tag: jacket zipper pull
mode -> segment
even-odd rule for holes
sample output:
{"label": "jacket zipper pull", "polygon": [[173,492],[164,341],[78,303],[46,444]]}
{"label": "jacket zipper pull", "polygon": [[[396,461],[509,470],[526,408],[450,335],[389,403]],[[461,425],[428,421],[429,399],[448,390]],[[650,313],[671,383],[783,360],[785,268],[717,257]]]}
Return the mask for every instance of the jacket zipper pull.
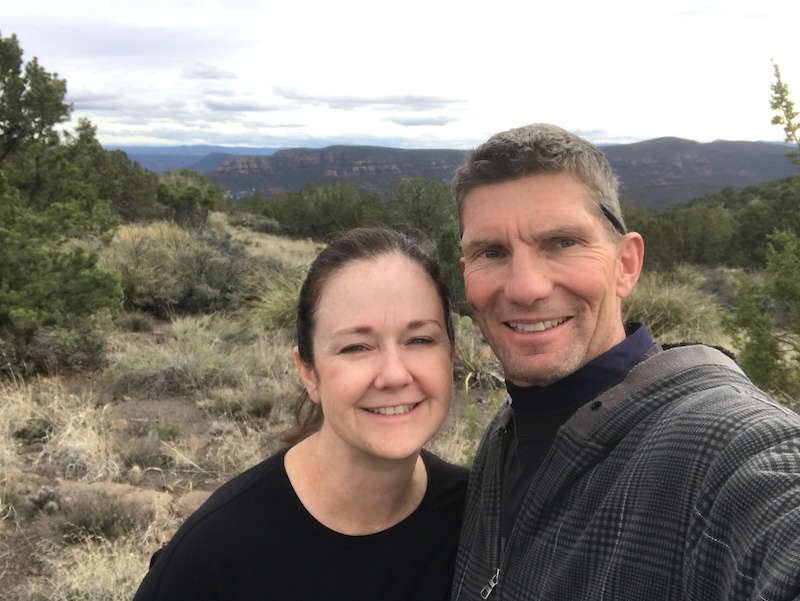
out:
{"label": "jacket zipper pull", "polygon": [[482,599],[487,599],[490,595],[497,584],[498,584],[500,571],[498,567],[495,573],[491,578],[488,583],[481,591],[481,595]]}

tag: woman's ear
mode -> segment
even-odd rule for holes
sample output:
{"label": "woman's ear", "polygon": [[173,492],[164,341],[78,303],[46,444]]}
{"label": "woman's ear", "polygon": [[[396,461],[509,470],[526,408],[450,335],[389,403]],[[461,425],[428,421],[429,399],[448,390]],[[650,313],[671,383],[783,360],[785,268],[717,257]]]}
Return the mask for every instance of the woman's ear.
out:
{"label": "woman's ear", "polygon": [[641,235],[636,232],[628,232],[620,241],[618,247],[618,262],[619,270],[617,276],[617,283],[616,292],[618,298],[623,299],[627,297],[633,289],[638,280],[641,273],[644,255],[644,243]]}
{"label": "woman's ear", "polygon": [[305,364],[300,356],[298,347],[296,345],[293,350],[293,355],[295,364],[297,371],[310,398],[314,403],[319,404],[319,396],[317,378],[314,368]]}

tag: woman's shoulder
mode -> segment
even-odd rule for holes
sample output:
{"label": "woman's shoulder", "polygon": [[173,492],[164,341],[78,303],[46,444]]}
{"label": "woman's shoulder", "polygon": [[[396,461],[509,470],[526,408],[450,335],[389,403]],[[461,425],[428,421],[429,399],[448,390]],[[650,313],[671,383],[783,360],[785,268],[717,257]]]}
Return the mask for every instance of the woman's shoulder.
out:
{"label": "woman's shoulder", "polygon": [[[140,588],[140,594],[136,599],[155,599],[157,590],[161,598],[188,599],[192,594],[177,596],[163,591],[191,591],[205,583],[218,571],[239,563],[257,549],[260,553],[265,548],[278,550],[280,545],[260,545],[259,528],[265,530],[265,517],[274,518],[271,523],[280,523],[280,518],[292,510],[291,491],[282,465],[285,452],[281,451],[223,484],[184,522],[168,544],[153,555],[150,570]],[[190,578],[191,586],[185,582],[188,574],[204,574]],[[262,538],[272,537],[274,533],[269,531]],[[265,513],[264,507],[271,510]]]}
{"label": "woman's shoulder", "polygon": [[276,484],[281,482],[285,473],[284,467],[284,457],[287,450],[281,450],[266,459],[229,480],[219,487],[200,508],[198,511],[202,510],[211,511],[235,500],[241,496],[254,492],[254,489],[259,489],[263,487],[271,487],[273,480]]}
{"label": "woman's shoulder", "polygon": [[426,467],[428,474],[429,482],[440,483],[466,487],[469,471],[467,468],[446,461],[429,451],[423,448],[421,455]]}
{"label": "woman's shoulder", "polygon": [[422,456],[428,472],[428,485],[424,499],[415,513],[414,530],[426,533],[426,540],[450,541],[454,545],[458,538],[466,496],[467,483],[469,472],[466,468],[448,462],[423,449]]}
{"label": "woman's shoulder", "polygon": [[198,526],[202,524],[202,531],[215,532],[213,525],[218,522],[224,526],[231,515],[241,517],[253,508],[262,507],[264,503],[274,504],[285,496],[284,492],[288,485],[288,481],[283,465],[285,450],[282,450],[236,476],[219,487],[184,523],[178,532],[176,538],[187,535],[191,531],[196,531]]}

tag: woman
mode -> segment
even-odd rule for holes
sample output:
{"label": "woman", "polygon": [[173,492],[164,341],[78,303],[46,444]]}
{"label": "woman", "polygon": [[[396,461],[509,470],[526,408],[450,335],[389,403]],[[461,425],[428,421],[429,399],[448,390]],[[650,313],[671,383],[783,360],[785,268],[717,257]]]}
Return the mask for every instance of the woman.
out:
{"label": "woman", "polygon": [[297,314],[295,362],[307,395],[298,412],[298,426],[290,437],[292,446],[228,482],[191,516],[156,558],[134,601],[272,600],[303,601],[320,599],[431,601],[448,599],[468,471],[446,463],[421,448],[443,424],[450,403],[454,344],[448,291],[437,264],[402,234],[379,228],[351,230],[322,251],[312,265],[300,292]]}

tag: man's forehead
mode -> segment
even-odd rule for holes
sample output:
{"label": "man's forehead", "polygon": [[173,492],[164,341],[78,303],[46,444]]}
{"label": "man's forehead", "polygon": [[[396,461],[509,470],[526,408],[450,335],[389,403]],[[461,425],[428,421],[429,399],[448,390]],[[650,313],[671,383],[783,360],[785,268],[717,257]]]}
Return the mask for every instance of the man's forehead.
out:
{"label": "man's forehead", "polygon": [[465,249],[470,248],[474,249],[509,244],[516,240],[524,244],[536,244],[559,238],[594,239],[601,235],[605,235],[605,228],[601,217],[589,211],[580,211],[572,210],[568,207],[561,207],[556,210],[521,215],[497,213],[483,218],[479,215],[465,219],[461,245]]}
{"label": "man's forehead", "polygon": [[568,196],[581,199],[590,207],[593,203],[594,195],[584,182],[566,171],[557,173],[540,173],[529,175],[519,178],[482,184],[474,187],[463,196],[462,203],[462,212],[466,212],[476,199],[484,201],[498,201],[502,199],[511,197],[537,199],[546,196],[556,205],[563,196]]}

